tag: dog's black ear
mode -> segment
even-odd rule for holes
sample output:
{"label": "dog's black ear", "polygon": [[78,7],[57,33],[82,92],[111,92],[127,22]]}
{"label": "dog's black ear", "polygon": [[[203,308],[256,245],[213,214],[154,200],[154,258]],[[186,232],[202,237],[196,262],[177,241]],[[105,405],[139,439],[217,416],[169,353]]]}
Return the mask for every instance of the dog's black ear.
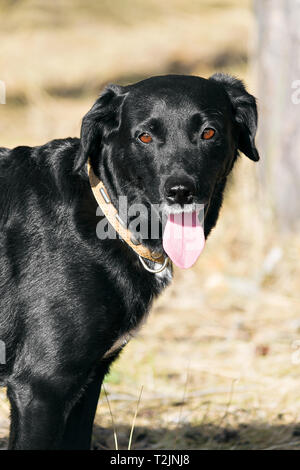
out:
{"label": "dog's black ear", "polygon": [[82,123],[81,130],[79,151],[75,158],[74,165],[74,172],[78,172],[82,168],[89,158],[91,158],[96,155],[100,155],[101,151],[101,143],[106,131],[110,131],[118,125],[118,117],[121,104],[125,95],[122,92],[122,87],[115,85],[108,85],[88,113],[84,117]]}
{"label": "dog's black ear", "polygon": [[238,149],[255,162],[259,160],[259,155],[255,145],[255,138],[257,127],[257,110],[256,101],[254,97],[246,91],[245,87],[242,81],[226,74],[221,73],[217,73],[208,79],[222,85],[225,89],[231,101],[236,124],[239,135],[238,140]]}

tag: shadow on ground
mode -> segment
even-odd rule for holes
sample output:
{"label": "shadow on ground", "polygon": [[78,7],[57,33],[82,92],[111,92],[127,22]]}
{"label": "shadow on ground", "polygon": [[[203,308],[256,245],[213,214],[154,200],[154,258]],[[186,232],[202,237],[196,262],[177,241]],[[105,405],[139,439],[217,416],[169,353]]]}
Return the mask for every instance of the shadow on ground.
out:
{"label": "shadow on ground", "polygon": [[[147,427],[136,427],[134,431],[131,448],[136,450],[151,449],[183,449],[187,450],[198,449],[277,449],[291,449],[300,450],[300,425],[271,425],[267,423],[257,423],[253,424],[241,424],[235,428],[207,424],[198,426],[184,425],[171,430],[165,428],[155,429]],[[104,449],[115,449],[114,433],[112,428],[103,428],[97,425],[94,429],[93,449],[97,450]],[[131,429],[126,426],[118,426],[117,431],[118,445],[120,449],[127,449]]]}
{"label": "shadow on ground", "polygon": [[[247,449],[251,450],[258,449],[263,449],[272,450],[279,449],[300,450],[300,425],[275,425],[271,426],[266,423],[258,423],[250,425],[246,424],[241,424],[236,428],[232,428],[208,424],[197,426],[181,426],[173,430],[162,428],[158,429],[143,427],[135,427],[131,447],[132,450],[153,450],[157,449],[166,450],[216,450],[229,449],[227,450]],[[112,428],[104,428],[95,425],[92,450],[115,450],[114,432]],[[118,426],[117,435],[119,450],[127,450],[129,439],[131,429],[126,426]],[[7,437],[0,439],[0,450],[6,449],[7,445]],[[263,447],[261,442],[264,442]]]}

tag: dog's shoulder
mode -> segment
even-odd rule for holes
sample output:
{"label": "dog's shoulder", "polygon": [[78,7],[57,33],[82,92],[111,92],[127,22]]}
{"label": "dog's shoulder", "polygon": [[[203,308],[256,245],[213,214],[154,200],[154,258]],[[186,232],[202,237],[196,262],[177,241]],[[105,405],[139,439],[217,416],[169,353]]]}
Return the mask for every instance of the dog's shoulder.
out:
{"label": "dog's shoulder", "polygon": [[68,154],[75,156],[78,151],[79,145],[79,138],[68,138],[51,140],[45,144],[38,146],[20,146],[10,149],[4,147],[0,147],[0,173],[2,177],[9,171],[15,173],[19,171],[23,173],[25,169],[32,170],[36,167],[42,168],[41,164],[43,164],[49,169],[51,165],[55,166],[57,163],[61,163],[63,158]]}
{"label": "dog's shoulder", "polygon": [[32,196],[41,194],[48,195],[49,199],[51,194],[57,194],[63,186],[67,187],[71,177],[73,166],[73,162],[79,147],[79,139],[73,138],[67,138],[65,139],[55,139],[43,145],[34,147],[26,146],[19,146],[11,149],[0,147],[0,227],[7,222],[8,217],[21,210],[24,210],[24,203],[32,198]]}

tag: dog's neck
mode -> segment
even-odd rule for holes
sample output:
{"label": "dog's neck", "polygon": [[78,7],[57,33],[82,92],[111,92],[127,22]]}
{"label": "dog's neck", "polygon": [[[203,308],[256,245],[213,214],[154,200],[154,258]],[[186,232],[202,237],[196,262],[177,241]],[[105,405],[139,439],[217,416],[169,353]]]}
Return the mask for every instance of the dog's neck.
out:
{"label": "dog's neck", "polygon": [[[88,163],[87,168],[91,188],[95,198],[100,208],[108,221],[121,238],[123,239],[138,256],[144,268],[149,271],[154,273],[158,273],[164,270],[169,261],[168,257],[150,250],[149,248],[145,246],[135,238],[129,229],[127,229],[126,225],[119,215],[117,210],[112,203],[110,198],[103,183],[95,174],[89,161]],[[153,269],[148,266],[145,260],[149,260],[156,265]]]}

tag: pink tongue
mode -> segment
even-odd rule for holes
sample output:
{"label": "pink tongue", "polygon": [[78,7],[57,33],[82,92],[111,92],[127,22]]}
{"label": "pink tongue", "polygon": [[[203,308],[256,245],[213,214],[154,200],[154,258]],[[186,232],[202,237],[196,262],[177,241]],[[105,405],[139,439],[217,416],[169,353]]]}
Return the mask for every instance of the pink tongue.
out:
{"label": "pink tongue", "polygon": [[165,251],[177,267],[184,268],[190,268],[196,261],[204,248],[205,242],[204,232],[198,217],[198,213],[193,212],[189,213],[170,214],[164,230],[163,239],[163,246]]}

